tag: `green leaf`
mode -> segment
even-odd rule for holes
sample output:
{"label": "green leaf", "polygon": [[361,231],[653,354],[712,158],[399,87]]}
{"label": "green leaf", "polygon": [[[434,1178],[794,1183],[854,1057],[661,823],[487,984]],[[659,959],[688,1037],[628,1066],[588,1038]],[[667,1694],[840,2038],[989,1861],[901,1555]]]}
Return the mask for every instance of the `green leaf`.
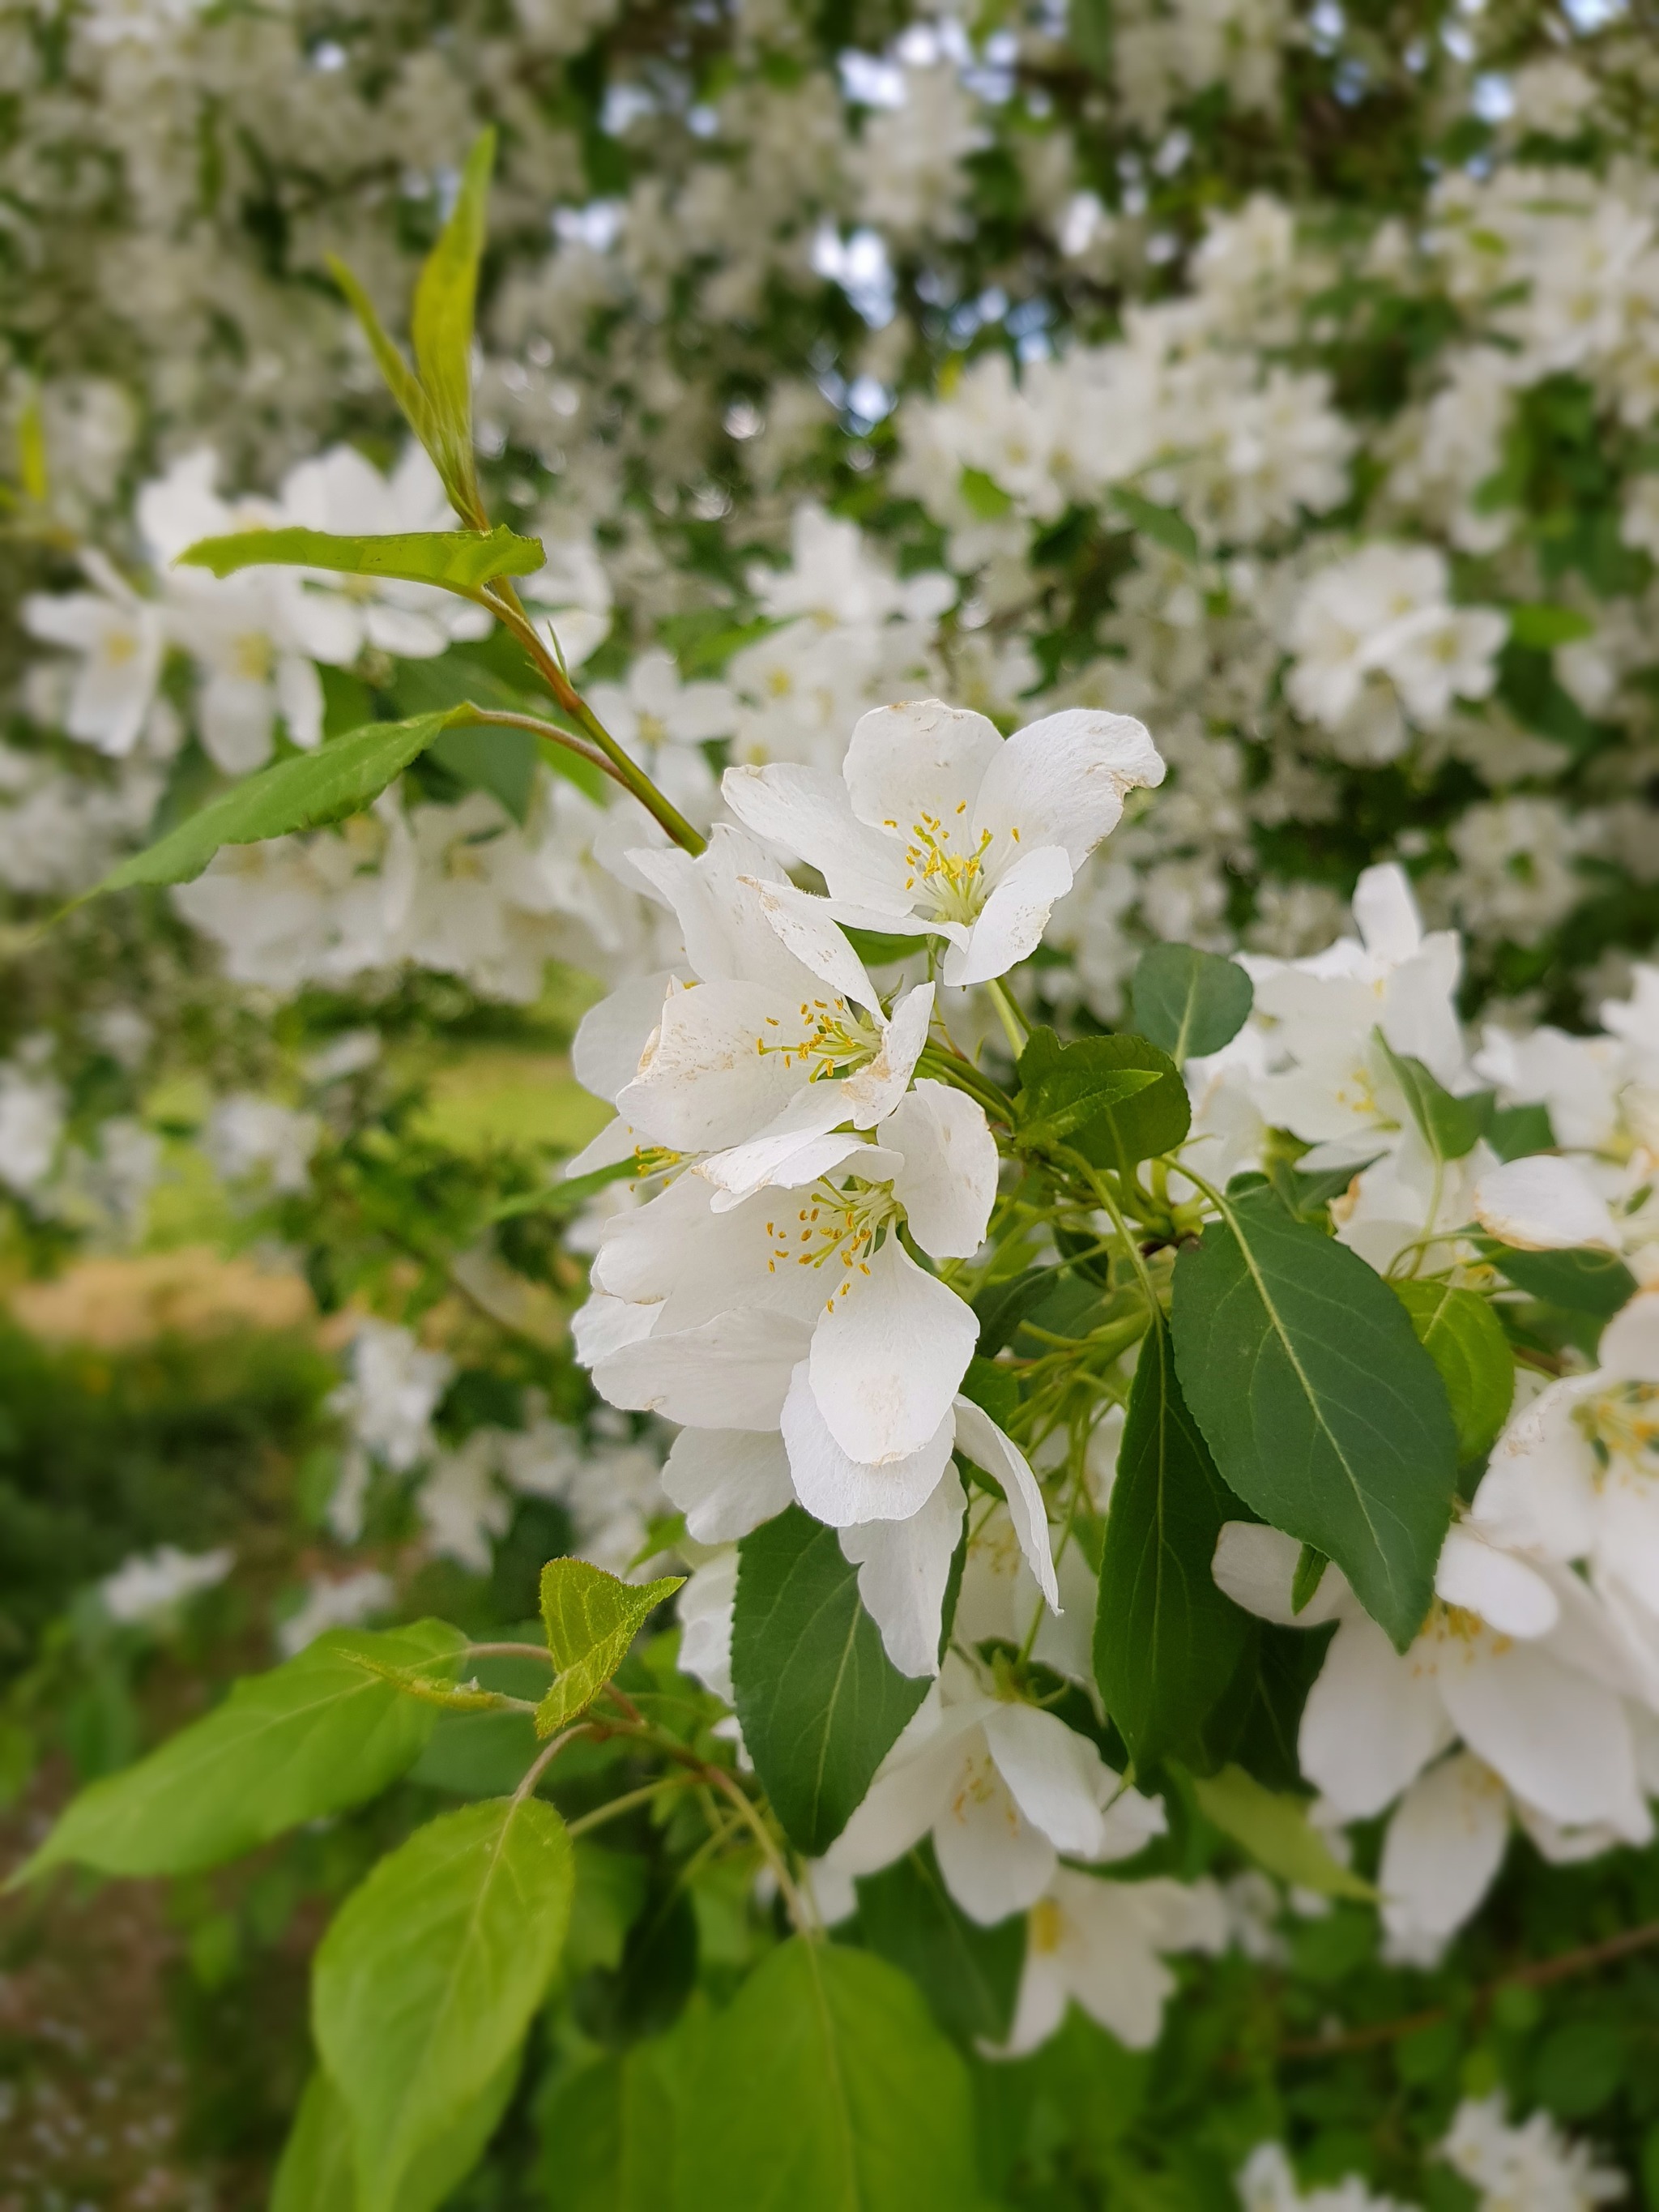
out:
{"label": "green leaf", "polygon": [[1212,1778],[1191,1777],[1191,1785],[1201,1812],[1214,1825],[1233,1838],[1264,1868],[1287,1883],[1324,1895],[1375,1900],[1375,1888],[1335,1861],[1324,1840],[1308,1821],[1304,1800],[1270,1790],[1237,1765],[1228,1765]]}
{"label": "green leaf", "polygon": [[337,1914],[315,1955],[312,2021],[319,2053],[349,2112],[361,2212],[398,2212],[400,2191],[514,2060],[555,1970],[568,1922],[574,1881],[573,1852],[562,1821],[550,1806],[532,1796],[471,1804],[429,1822],[377,1865]]}
{"label": "green leaf", "polygon": [[986,472],[975,468],[963,467],[957,481],[961,496],[976,520],[985,521],[999,520],[1012,511],[1013,502],[1011,495]]}
{"label": "green leaf", "polygon": [[1516,1287],[1545,1304],[1605,1320],[1621,1310],[1638,1287],[1635,1277],[1618,1255],[1589,1248],[1523,1252],[1483,1237],[1474,1240],[1482,1253]]}
{"label": "green leaf", "polygon": [[292,565],[341,574],[425,583],[474,598],[482,586],[500,576],[532,574],[546,564],[542,544],[499,525],[486,533],[449,532],[350,537],[301,528],[261,529],[201,539],[176,556],[175,564],[203,567],[220,578],[255,565]]}
{"label": "green leaf", "polygon": [[1023,1142],[1045,1144],[1064,1141],[1091,1162],[1127,1173],[1138,1161],[1172,1150],[1182,1141],[1190,1125],[1190,1102],[1178,1071],[1167,1054],[1146,1039],[1132,1036],[1091,1037],[1061,1045],[1051,1029],[1035,1029],[1018,1062],[1021,1087],[1017,1102]]}
{"label": "green leaf", "polygon": [[1132,1387],[1107,1518],[1094,1641],[1094,1672],[1107,1708],[1141,1771],[1171,1753],[1187,1755],[1241,1662],[1250,1634],[1248,1616],[1216,1586],[1211,1569],[1220,1528],[1239,1514],[1181,1393],[1169,1332],[1159,1316],[1142,1346]]}
{"label": "green leaf", "polygon": [[1484,1461],[1508,1419],[1516,1389],[1514,1358],[1500,1323],[1488,1302],[1475,1292],[1442,1283],[1396,1280],[1391,1285],[1406,1308],[1417,1337],[1434,1361],[1445,1386],[1457,1437],[1459,1462],[1462,1467]]}
{"label": "green leaf", "polygon": [[1164,944],[1149,948],[1138,963],[1130,988],[1137,1030],[1168,1054],[1176,1064],[1217,1052],[1241,1030],[1253,1006],[1254,988],[1249,975],[1236,962],[1185,945]]}
{"label": "green leaf", "polygon": [[464,520],[477,507],[472,428],[471,355],[478,271],[485,241],[486,209],[496,138],[492,128],[482,133],[469,153],[454,207],[418,278],[413,303],[410,331],[416,373],[430,408],[435,443],[432,456],[447,483],[471,495],[470,499],[450,494]]}
{"label": "green leaf", "polygon": [[1490,1091],[1459,1097],[1446,1091],[1419,1059],[1395,1053],[1379,1029],[1376,1033],[1377,1042],[1401,1090],[1408,1109],[1433,1158],[1444,1163],[1464,1158],[1485,1133],[1493,1102]]}
{"label": "green leaf", "polygon": [[1517,604],[1510,609],[1511,641],[1519,646],[1544,651],[1595,635],[1595,625],[1594,620],[1577,611],[1563,605],[1542,602]]}
{"label": "green leaf", "polygon": [[149,848],[124,861],[82,898],[140,884],[171,884],[198,877],[222,846],[253,843],[330,824],[362,811],[452,723],[470,718],[467,708],[457,708],[398,722],[375,722],[331,741],[316,751],[292,756],[246,779],[179,824]]}
{"label": "green leaf", "polygon": [[94,1783],[77,1796],[16,1880],[71,1860],[109,1875],[137,1876],[191,1872],[225,1862],[308,1820],[359,1804],[386,1788],[414,1764],[438,1715],[362,1664],[365,1655],[392,1667],[418,1667],[433,1683],[453,1680],[465,1642],[458,1629],[430,1620],[392,1632],[331,1632],[276,1670],[237,1682],[223,1703],[130,1768]]}
{"label": "green leaf", "polygon": [[1227,1202],[1224,1218],[1206,1227],[1200,1249],[1182,1250],[1175,1266],[1172,1325],[1180,1384],[1225,1483],[1267,1521],[1336,1560],[1364,1606],[1403,1651],[1419,1627],[1432,1595],[1433,1573],[1453,1504],[1458,1444],[1443,1384],[1393,1291],[1357,1254],[1290,1217],[1269,1191],[1255,1190]]}
{"label": "green leaf", "polygon": [[[412,372],[401,351],[386,331],[364,288],[339,258],[331,253],[325,256],[328,270],[345,297],[365,334],[390,392],[421,443],[444,475],[438,453],[439,438],[434,410],[416,376]],[[444,477],[446,487],[453,499],[453,491]]]}
{"label": "green leaf", "polygon": [[[307,2082],[274,2179],[269,2212],[357,2212],[358,2198],[349,2117],[345,2105],[326,2074],[318,2069]],[[392,2212],[434,2212],[479,2161],[516,2086],[519,2060],[515,2051],[483,2093],[428,2150],[418,2170],[409,2175],[392,2203]]]}
{"label": "green leaf", "polygon": [[817,1856],[829,1847],[861,1802],[880,1762],[923,1700],[927,1681],[900,1674],[886,1656],[878,1631],[859,1601],[856,1568],[843,1558],[836,1532],[793,1506],[742,1540],[732,1646],[736,1711],[754,1766],[787,1834],[801,1851]]}
{"label": "green leaf", "polygon": [[1537,1103],[1494,1109],[1487,1120],[1486,1140],[1503,1162],[1557,1148],[1557,1140],[1547,1107]]}
{"label": "green leaf", "polygon": [[866,1947],[908,1975],[921,1990],[939,2027],[969,2045],[981,2039],[1000,2045],[1009,2033],[1025,1948],[1026,1919],[1019,1914],[987,1929],[966,1917],[945,1888],[930,1844],[925,1842],[880,1872],[858,1882],[858,1932]]}
{"label": "green leaf", "polygon": [[620,1668],[638,1631],[653,1611],[683,1586],[684,1577],[668,1577],[641,1585],[629,1584],[581,1559],[563,1558],[545,1564],[540,1578],[540,1607],[548,1646],[558,1671],[557,1679],[537,1709],[535,1724],[538,1735],[549,1737],[583,1712]]}
{"label": "green leaf", "polygon": [[558,2212],[676,2212],[673,2168],[674,2136],[686,2057],[678,2038],[647,2039],[563,2077],[547,2099],[541,2113],[544,2181],[548,2203]]}
{"label": "green leaf", "polygon": [[1304,1544],[1301,1548],[1293,1573],[1291,1594],[1291,1614],[1298,1616],[1304,1613],[1316,1594],[1329,1563],[1327,1556],[1312,1547]]}
{"label": "green leaf", "polygon": [[678,2212],[970,2212],[978,2197],[973,2164],[974,2125],[966,2068],[932,2021],[914,1984],[894,1967],[863,1952],[795,1937],[771,1954],[707,2033],[682,2117],[678,2159]]}
{"label": "green leaf", "polygon": [[1112,490],[1112,501],[1134,529],[1172,551],[1190,565],[1197,565],[1200,553],[1199,540],[1191,525],[1176,510],[1158,505],[1121,486]]}

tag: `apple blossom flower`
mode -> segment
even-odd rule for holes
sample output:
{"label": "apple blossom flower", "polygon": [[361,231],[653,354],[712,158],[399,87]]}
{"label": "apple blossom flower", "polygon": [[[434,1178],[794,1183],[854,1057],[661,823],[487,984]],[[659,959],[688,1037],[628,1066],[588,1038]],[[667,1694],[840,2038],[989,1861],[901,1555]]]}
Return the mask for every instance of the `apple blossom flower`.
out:
{"label": "apple blossom flower", "polygon": [[89,548],[82,554],[82,563],[94,590],[61,594],[33,593],[23,602],[23,620],[32,636],[76,652],[82,658],[71,680],[64,724],[69,735],[119,758],[131,751],[142,734],[154,702],[166,650],[167,628],[162,607],[135,592],[102,555]]}
{"label": "apple blossom flower", "polygon": [[856,1877],[884,1868],[931,1833],[945,1884],[965,1914],[987,1926],[1034,1905],[1053,1882],[1062,1856],[1097,1863],[1132,1856],[1166,1826],[1162,1804],[1123,1784],[1089,1740],[1038,1707],[985,1695],[965,1662],[952,1656],[939,1682],[884,1762],[868,1793],[823,1859],[831,1875]]}
{"label": "apple blossom flower", "polygon": [[1502,2090],[1480,2100],[1464,2099],[1438,2151],[1480,2194],[1480,2212],[1592,2212],[1593,2207],[1626,2195],[1628,2184],[1618,2169],[1596,2165],[1591,2147],[1565,2136],[1545,2112],[1536,2112],[1518,2126],[1509,2124]]}
{"label": "apple blossom flower", "polygon": [[1227,1917],[1220,1893],[1207,1879],[1189,1885],[1162,1875],[1133,1881],[1105,1878],[1060,1866],[1029,1912],[1024,1958],[1014,2015],[1006,2043],[1000,2050],[981,2046],[987,2057],[1020,2057],[1038,2048],[1061,2024],[1072,2000],[1129,2050],[1149,2050],[1161,2033],[1164,2004],[1176,1984],[1161,1954],[1179,1949],[1220,1953],[1227,1942]]}
{"label": "apple blossom flower", "polygon": [[1551,1856],[1569,1855],[1579,1833],[1644,1843],[1652,1833],[1638,1735],[1628,1701],[1641,1693],[1638,1664],[1617,1622],[1582,1581],[1563,1568],[1502,1547],[1477,1517],[1453,1523],[1437,1566],[1435,1600],[1419,1636],[1403,1656],[1358,1604],[1337,1567],[1328,1565],[1314,1596],[1298,1614],[1290,1599],[1298,1548],[1291,1537],[1257,1524],[1225,1523],[1214,1555],[1215,1580],[1239,1605],[1282,1626],[1338,1626],[1304,1710],[1297,1739],[1301,1769],[1342,1819],[1372,1818],[1399,1800],[1384,1849],[1384,1918],[1406,1939],[1443,1941],[1476,1906],[1498,1868],[1508,1829],[1479,1776],[1466,1767],[1448,1771],[1431,1764],[1458,1741],[1500,1781],[1537,1844]]}
{"label": "apple blossom flower", "polygon": [[825,909],[837,920],[881,931],[945,938],[945,984],[981,982],[999,976],[1036,947],[1054,902],[1070,890],[1080,865],[1119,822],[1127,791],[1161,783],[1165,768],[1144,726],[1131,717],[1076,708],[1029,726],[1006,742],[986,717],[929,699],[877,710],[862,717],[854,731],[840,781],[821,771],[785,765],[728,769],[722,789],[729,807],[757,836],[821,870],[830,890]]}

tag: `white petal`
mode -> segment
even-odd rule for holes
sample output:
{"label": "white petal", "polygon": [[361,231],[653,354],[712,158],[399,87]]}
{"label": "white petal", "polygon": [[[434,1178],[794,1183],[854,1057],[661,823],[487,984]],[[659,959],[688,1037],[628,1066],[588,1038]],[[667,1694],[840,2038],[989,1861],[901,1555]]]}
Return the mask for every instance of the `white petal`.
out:
{"label": "white petal", "polygon": [[1291,1600],[1295,1573],[1303,1547],[1294,1539],[1264,1524],[1230,1522],[1224,1524],[1218,1539],[1212,1570],[1217,1586],[1243,1609],[1282,1626],[1316,1627],[1334,1618],[1347,1591],[1346,1581],[1332,1564],[1327,1565],[1315,1595],[1299,1613],[1293,1611]]}
{"label": "white petal", "polygon": [[934,997],[934,985],[927,983],[914,987],[896,1002],[878,1054],[865,1066],[843,1080],[841,1088],[855,1128],[872,1127],[891,1112],[907,1091],[918,1058],[927,1038]]}
{"label": "white petal", "polygon": [[628,981],[587,1012],[578,1027],[572,1049],[572,1066],[579,1082],[597,1096],[614,1101],[618,1092],[638,1073],[641,1060],[659,1022],[665,998],[676,981],[671,974],[660,973]]}
{"label": "white petal", "polygon": [[684,1513],[688,1534],[699,1543],[715,1544],[738,1539],[787,1507],[794,1496],[781,1437],[771,1432],[686,1428],[676,1437],[662,1469],[662,1485],[670,1502]]}
{"label": "white petal", "polygon": [[1598,1387],[1598,1379],[1574,1376],[1551,1384],[1516,1416],[1496,1444],[1471,1506],[1472,1521],[1497,1540],[1563,1560],[1585,1557],[1591,1548],[1597,1519],[1597,1468],[1589,1443],[1575,1416],[1582,1400]]}
{"label": "white petal", "polygon": [[1040,941],[1054,903],[1072,888],[1074,872],[1062,848],[1050,845],[1024,852],[1002,874],[972,924],[966,945],[953,945],[946,955],[943,980],[947,986],[961,987],[995,979],[1027,957]]}
{"label": "white petal", "polygon": [[1149,2049],[1157,2040],[1162,2027],[1164,2004],[1175,1987],[1174,1978],[1157,1954],[1142,1893],[1151,1883],[1122,1883],[1064,1871],[1056,1880],[1055,1898],[1063,1917],[1060,1956],[1072,1993],[1085,2011],[1129,2049]]}
{"label": "white petal", "polygon": [[696,975],[706,981],[737,976],[769,984],[793,1000],[810,994],[811,974],[765,926],[754,881],[769,879],[783,872],[775,856],[746,831],[729,824],[715,824],[706,851],[695,858],[671,846],[631,849],[625,857],[672,909],[681,927],[688,958]]}
{"label": "white petal", "polygon": [[902,849],[890,838],[866,826],[854,817],[842,779],[828,772],[791,763],[775,763],[767,767],[729,767],[722,781],[722,795],[731,811],[755,834],[785,852],[818,868],[834,896],[904,914],[911,902],[903,890]]}
{"label": "white petal", "polygon": [[1056,1954],[1038,1950],[1028,1941],[1015,2010],[1006,2043],[999,2049],[985,2047],[981,2055],[991,2058],[1023,2057],[1038,2049],[1061,2026],[1072,1993]]}
{"label": "white petal", "polygon": [[1000,1483],[1021,1550],[1051,1611],[1059,1613],[1059,1592],[1050,1547],[1046,1504],[1039,1485],[1020,1450],[982,1408],[964,1396],[956,1398],[956,1441],[966,1455]]}
{"label": "white petal", "polygon": [[633,1344],[594,1364],[593,1382],[610,1403],[623,1408],[656,1412],[679,1424],[701,1427],[775,1430],[792,1372],[805,1346],[805,1329],[790,1316],[754,1308],[721,1314],[699,1327]]}
{"label": "white petal", "polygon": [[992,1756],[1022,1814],[1046,1835],[1060,1853],[1090,1859],[1099,1855],[1105,1840],[1100,1800],[1110,1779],[1095,1746],[1053,1715],[1026,1705],[1006,1703],[987,1716],[983,1725]]}
{"label": "white petal", "polygon": [[1508,1802],[1502,1782],[1470,1753],[1460,1752],[1441,1761],[1418,1779],[1403,1796],[1389,1825],[1378,1877],[1385,1927],[1398,1939],[1443,1942],[1458,1929],[1477,1908],[1501,1866],[1509,1832]]}
{"label": "white petal", "polygon": [[1605,1820],[1619,1826],[1642,1814],[1630,1729],[1618,1696],[1561,1662],[1543,1645],[1524,1643],[1488,1644],[1483,1639],[1471,1644],[1441,1668],[1441,1686],[1446,1706],[1468,1745],[1498,1772],[1510,1790],[1555,1821],[1571,1825]]}
{"label": "white petal", "polygon": [[760,912],[775,936],[814,975],[843,998],[869,1009],[879,1010],[879,1000],[863,964],[837,924],[830,918],[826,901],[799,890],[787,883],[764,883],[746,879],[748,887],[755,891]]}
{"label": "white petal", "polygon": [[886,1655],[899,1672],[914,1677],[938,1673],[944,1601],[967,1501],[958,1478],[948,1468],[921,1509],[906,1520],[871,1522],[842,1528],[839,1540],[844,1557],[860,1567],[858,1582],[861,1603],[879,1628]]}
{"label": "white petal", "polygon": [[1483,1176],[1474,1193],[1474,1210],[1482,1227],[1498,1240],[1522,1250],[1544,1250],[1591,1246],[1611,1250],[1618,1249],[1616,1233],[1608,1206],[1575,1162],[1542,1153],[1511,1161]]}
{"label": "white petal", "polygon": [[1601,1370],[1618,1379],[1659,1382],[1659,1290],[1647,1289],[1635,1296],[1609,1321],[1601,1338],[1598,1356]]}
{"label": "white petal", "polygon": [[843,763],[843,775],[854,815],[871,828],[891,827],[902,839],[915,827],[930,821],[948,826],[970,818],[983,777],[1004,746],[995,726],[982,715],[931,699],[877,708],[863,715],[855,726]]}
{"label": "white petal", "polygon": [[742,981],[720,980],[669,993],[635,1076],[617,1095],[617,1111],[662,1145],[686,1152],[739,1143],[768,1126],[801,1088],[807,1074],[796,1053],[767,1048],[799,1040],[805,1025],[774,989]]}
{"label": "white petal", "polygon": [[1528,1639],[1547,1634],[1559,1620],[1559,1606],[1547,1582],[1525,1562],[1484,1540],[1473,1529],[1455,1526],[1448,1532],[1436,1571],[1435,1592],[1443,1602],[1468,1609],[1502,1632]]}
{"label": "white petal", "polygon": [[989,1926],[1032,1905],[1048,1886],[1057,1869],[1056,1853],[1045,1836],[1024,1818],[981,1739],[974,1757],[965,1769],[946,1807],[937,1816],[932,1831],[941,1871],[954,1899],[972,1919]]}
{"label": "white petal", "polygon": [[1434,1675],[1419,1662],[1397,1653],[1381,1628],[1365,1616],[1353,1612],[1342,1620],[1304,1709],[1297,1743],[1302,1771],[1346,1818],[1363,1818],[1381,1811],[1451,1739]]}
{"label": "white petal", "polygon": [[1131,716],[1077,708],[1043,719],[1018,732],[1004,744],[986,771],[972,818],[975,840],[988,829],[993,836],[992,855],[1000,860],[1011,842],[1026,848],[1060,846],[1075,870],[1120,821],[1126,793],[1130,788],[1158,786],[1164,779],[1164,765],[1144,726]]}
{"label": "white petal", "polygon": [[813,1333],[809,1367],[812,1393],[833,1437],[851,1458],[877,1465],[908,1457],[936,1437],[973,1353],[978,1328],[973,1312],[952,1291],[919,1267],[892,1234],[866,1261],[847,1271]]}
{"label": "white petal", "polygon": [[794,1370],[781,1414],[781,1428],[795,1493],[807,1511],[832,1527],[848,1528],[866,1522],[904,1521],[921,1510],[938,1486],[949,1464],[954,1437],[954,1421],[948,1411],[935,1434],[915,1452],[878,1466],[860,1462],[847,1455],[829,1429],[811,1387],[807,1364],[804,1360]]}
{"label": "white petal", "polygon": [[1422,925],[1408,876],[1398,863],[1383,863],[1368,868],[1360,874],[1351,902],[1354,919],[1367,951],[1389,963],[1400,964],[1417,952],[1423,940]]}
{"label": "white petal", "polygon": [[928,1701],[886,1759],[866,1796],[824,1857],[838,1873],[858,1877],[884,1867],[914,1846],[931,1828],[962,1772],[966,1738],[977,1738],[980,1713],[976,1705],[940,1714],[936,1687],[928,1692]]}
{"label": "white petal", "polygon": [[894,1109],[882,1130],[882,1142],[903,1154],[903,1166],[893,1179],[893,1192],[904,1206],[910,1229],[921,1247],[935,1258],[972,1257],[983,1241],[995,1198],[1000,1164],[997,1148],[981,1106],[962,1092],[944,1084],[923,1079]]}
{"label": "white petal", "polygon": [[572,1334],[577,1360],[590,1368],[618,1350],[650,1334],[660,1313],[657,1304],[630,1302],[596,1289],[573,1317]]}
{"label": "white petal", "polygon": [[562,1162],[561,1171],[563,1179],[572,1180],[632,1158],[641,1142],[641,1133],[619,1115],[608,1123],[580,1152]]}
{"label": "white petal", "polygon": [[866,1150],[863,1139],[850,1132],[831,1134],[836,1123],[845,1118],[844,1103],[837,1084],[803,1084],[776,1117],[753,1137],[697,1163],[693,1170],[722,1194],[714,1200],[714,1210],[722,1211],[770,1185],[793,1188],[811,1182],[855,1152]]}

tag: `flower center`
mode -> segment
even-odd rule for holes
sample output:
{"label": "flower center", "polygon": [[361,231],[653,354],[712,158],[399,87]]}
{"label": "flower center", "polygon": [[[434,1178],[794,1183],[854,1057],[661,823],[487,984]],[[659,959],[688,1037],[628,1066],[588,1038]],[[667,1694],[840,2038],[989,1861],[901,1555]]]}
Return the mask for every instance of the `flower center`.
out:
{"label": "flower center", "polygon": [[824,1177],[811,1188],[793,1218],[782,1213],[764,1225],[772,1248],[767,1267],[769,1274],[789,1264],[836,1272],[825,1307],[832,1311],[837,1297],[846,1298],[857,1275],[870,1276],[868,1256],[900,1210],[889,1185],[864,1183],[853,1176],[839,1188]]}
{"label": "flower center", "polygon": [[[965,922],[972,920],[983,902],[985,887],[982,881],[984,857],[992,842],[992,831],[984,830],[972,849],[952,850],[953,828],[939,817],[922,811],[905,833],[906,890],[920,890],[929,896],[940,919]],[[883,826],[897,832],[900,826],[896,818],[887,818]],[[958,817],[967,811],[965,800],[955,810]],[[1010,834],[1018,843],[1019,832],[1015,829]]]}
{"label": "flower center", "polygon": [[839,997],[830,1000],[817,1000],[799,1004],[800,1035],[785,1036],[786,1024],[779,1018],[767,1017],[766,1030],[756,1036],[756,1048],[758,1054],[781,1054],[786,1069],[804,1066],[809,1083],[831,1078],[868,1062],[880,1051],[884,1037],[874,1024]]}
{"label": "flower center", "polygon": [[1618,1462],[1625,1471],[1650,1479],[1659,1477],[1659,1384],[1632,1380],[1615,1386],[1575,1408],[1574,1417],[1585,1436],[1596,1462],[1598,1485]]}
{"label": "flower center", "polygon": [[1028,1925],[1028,1941],[1033,1949],[1041,1954],[1051,1954],[1059,1949],[1063,1932],[1063,1920],[1059,1906],[1052,1898],[1044,1897],[1038,1899],[1030,1911]]}

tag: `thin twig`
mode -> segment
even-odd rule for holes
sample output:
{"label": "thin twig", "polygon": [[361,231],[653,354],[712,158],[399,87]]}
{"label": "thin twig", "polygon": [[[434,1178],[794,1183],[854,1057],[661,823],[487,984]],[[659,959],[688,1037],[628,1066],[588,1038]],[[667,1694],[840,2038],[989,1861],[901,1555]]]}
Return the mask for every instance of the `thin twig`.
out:
{"label": "thin twig", "polygon": [[533,1793],[545,1771],[557,1753],[576,1737],[589,1733],[588,1723],[579,1722],[554,1737],[538,1754],[514,1791],[513,1802],[515,1805],[523,1802]]}
{"label": "thin twig", "polygon": [[[1659,1920],[1548,1960],[1532,1962],[1480,1985],[1474,1994],[1474,2009],[1481,2011],[1506,1987],[1542,1987],[1613,1963],[1659,1944]],[[1382,2046],[1451,2017],[1451,2007],[1443,2005],[1329,2037],[1294,2039],[1279,2045],[1276,2056],[1284,2059],[1334,2057]]]}
{"label": "thin twig", "polygon": [[468,1643],[465,1653],[466,1657],[526,1657],[537,1659],[551,1667],[554,1663],[551,1655],[544,1647],[528,1643],[509,1642]]}

